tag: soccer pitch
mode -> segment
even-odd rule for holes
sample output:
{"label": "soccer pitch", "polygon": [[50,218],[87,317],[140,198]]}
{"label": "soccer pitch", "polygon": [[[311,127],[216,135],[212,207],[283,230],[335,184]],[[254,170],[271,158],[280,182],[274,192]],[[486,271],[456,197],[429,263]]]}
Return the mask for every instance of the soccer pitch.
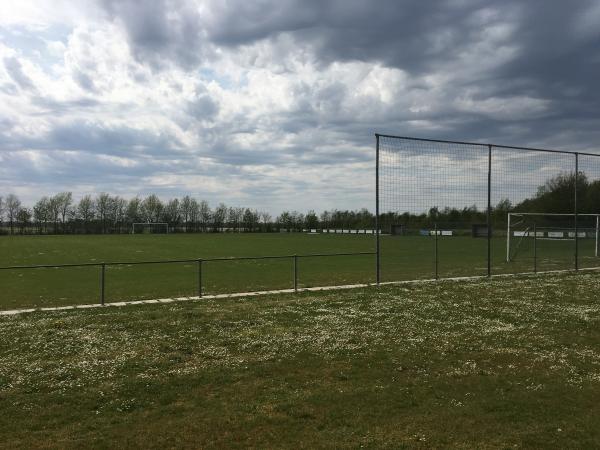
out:
{"label": "soccer pitch", "polygon": [[596,298],[600,287],[597,274],[499,278],[488,281],[448,281],[318,293],[305,293],[144,306],[36,313],[0,318],[0,448],[288,448],[597,448],[600,444],[600,307]]}
{"label": "soccer pitch", "polygon": [[[301,233],[233,234],[114,235],[40,236],[8,236],[0,238],[0,266],[91,263],[125,261],[136,261],[329,253],[372,252],[375,248],[375,237],[366,235],[314,235]],[[98,267],[76,267],[72,268],[0,271],[0,309],[58,306],[99,302],[100,276]],[[106,302],[197,295],[197,264],[190,263],[108,266],[105,272]],[[202,284],[204,294],[215,294],[292,288],[293,284],[293,259],[203,262]],[[381,236],[381,281],[392,281],[434,278],[436,273],[435,254],[435,239],[430,236]],[[308,287],[368,283],[375,282],[375,255],[370,255],[302,258],[298,260],[298,287]],[[485,275],[487,271],[487,241],[483,239],[466,236],[439,237],[437,242],[438,274],[439,278]],[[537,267],[538,271],[572,269],[573,265],[573,241],[540,241],[537,245]],[[506,263],[505,238],[492,238],[492,273],[497,274],[533,271],[532,240],[523,243],[514,262]],[[596,267],[599,259],[593,256],[593,241],[583,239],[580,243],[580,267]]]}

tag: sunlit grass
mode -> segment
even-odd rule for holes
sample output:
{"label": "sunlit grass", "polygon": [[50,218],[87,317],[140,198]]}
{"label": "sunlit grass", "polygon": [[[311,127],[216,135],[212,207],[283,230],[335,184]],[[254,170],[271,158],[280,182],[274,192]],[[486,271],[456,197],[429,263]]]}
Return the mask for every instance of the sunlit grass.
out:
{"label": "sunlit grass", "polygon": [[[364,252],[372,252],[375,248],[374,236],[364,235],[311,235],[303,233],[231,234],[63,236],[0,236],[0,266],[131,261],[198,259],[222,257]],[[67,305],[100,302],[100,267],[77,268],[0,271],[0,309]],[[196,262],[173,264],[108,266],[105,275],[105,298],[106,302],[196,295],[198,291],[198,276]],[[242,292],[288,288],[294,287],[293,257],[276,260],[203,262],[203,292],[207,294]],[[435,278],[435,240],[429,236],[383,236],[381,240],[381,281]],[[375,282],[375,257],[370,255],[318,258],[302,258],[298,260],[298,287],[307,287],[367,283]],[[483,275],[487,274],[487,241],[467,236],[452,236],[438,239],[438,277]],[[574,265],[574,242],[540,241],[538,247],[537,270],[573,269]],[[498,237],[492,240],[492,271],[496,274],[534,271],[532,243],[523,246],[514,262],[506,263],[504,238]],[[580,267],[600,266],[600,259],[594,256],[592,241],[582,241],[580,248]]]}
{"label": "sunlit grass", "polygon": [[0,318],[0,447],[132,447],[155,448],[243,447],[266,448],[366,447],[483,448],[595,448],[600,446],[600,416],[596,409],[600,401],[600,278],[592,273],[569,276],[545,276],[473,282],[445,282],[320,293],[187,302],[176,304],[30,314]]}

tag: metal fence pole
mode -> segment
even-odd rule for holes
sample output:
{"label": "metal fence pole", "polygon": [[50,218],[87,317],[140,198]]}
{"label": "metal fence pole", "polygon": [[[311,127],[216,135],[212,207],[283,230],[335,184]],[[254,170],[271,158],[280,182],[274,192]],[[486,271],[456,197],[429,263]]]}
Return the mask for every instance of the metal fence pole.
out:
{"label": "metal fence pole", "polygon": [[197,287],[198,297],[201,298],[202,296],[202,259],[198,259],[197,264],[198,265],[197,270],[198,277],[197,281],[198,283]]}
{"label": "metal fence pole", "polygon": [[537,236],[536,225],[535,221],[533,225],[534,239],[534,245],[533,249],[534,253],[534,273],[537,273]]}
{"label": "metal fence pole", "polygon": [[599,241],[600,235],[600,216],[596,216],[596,250],[594,253],[597,257],[598,255],[598,250],[600,250],[600,245],[598,241]]}
{"label": "metal fence pole", "polygon": [[380,142],[380,138],[379,134],[376,134],[376,187],[376,204],[375,225],[376,247],[376,284],[379,285],[380,283],[380,244],[379,221],[379,164]]}
{"label": "metal fence pole", "polygon": [[486,218],[487,224],[487,276],[491,278],[491,239],[492,235],[491,222],[491,182],[492,160],[492,146],[488,144],[488,168],[487,191],[487,214]]}
{"label": "metal fence pole", "polygon": [[510,264],[510,250],[511,230],[511,214],[509,211],[508,215],[507,226],[507,230],[506,251],[506,262]]}
{"label": "metal fence pole", "polygon": [[435,268],[435,277],[436,281],[439,277],[438,268],[439,263],[438,252],[438,234],[437,221],[434,225],[434,237],[435,235],[434,244],[434,248]]}
{"label": "metal fence pole", "polygon": [[574,201],[574,218],[575,240],[575,268],[576,272],[579,268],[578,259],[578,213],[578,197],[577,193],[578,189],[579,161],[579,154],[575,152],[575,178]]}
{"label": "metal fence pole", "polygon": [[293,255],[293,288],[296,293],[298,289],[298,257],[297,255]]}
{"label": "metal fence pole", "polygon": [[101,266],[101,305],[104,305],[105,303],[105,263],[102,263]]}

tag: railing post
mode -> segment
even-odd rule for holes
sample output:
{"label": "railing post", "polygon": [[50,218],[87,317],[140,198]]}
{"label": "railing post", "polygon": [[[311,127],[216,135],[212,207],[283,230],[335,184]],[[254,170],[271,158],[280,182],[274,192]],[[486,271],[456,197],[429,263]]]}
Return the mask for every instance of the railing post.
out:
{"label": "railing post", "polygon": [[298,288],[298,271],[297,273],[298,267],[298,256],[294,254],[293,259],[293,278],[294,276],[293,283],[293,287],[295,292],[297,292]]}
{"label": "railing post", "polygon": [[198,276],[197,283],[197,289],[198,297],[201,298],[202,296],[202,259],[198,259],[197,262],[197,272]]}
{"label": "railing post", "polygon": [[106,264],[102,262],[101,267],[101,305],[105,305],[105,268]]}

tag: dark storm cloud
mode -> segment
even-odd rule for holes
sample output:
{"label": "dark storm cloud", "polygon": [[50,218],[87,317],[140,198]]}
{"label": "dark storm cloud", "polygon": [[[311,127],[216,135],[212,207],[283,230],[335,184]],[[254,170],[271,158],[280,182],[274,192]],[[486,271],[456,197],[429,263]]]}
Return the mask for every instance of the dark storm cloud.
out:
{"label": "dark storm cloud", "polygon": [[[439,96],[447,96],[449,102],[461,91],[471,89],[473,99],[482,102],[489,98],[510,100],[518,95],[547,101],[547,112],[523,117],[495,117],[494,112],[461,110],[459,114],[432,111],[425,117],[443,126],[430,134],[451,138],[489,139],[509,143],[566,144],[564,139],[555,139],[557,129],[568,130],[572,136],[581,127],[582,139],[577,148],[589,148],[588,136],[598,138],[599,134],[591,130],[600,111],[600,90],[596,87],[600,69],[600,17],[588,17],[595,1],[568,2],[467,0],[461,1],[382,0],[371,2],[354,0],[251,2],[236,0],[227,2],[215,2],[202,14],[192,3],[160,1],[143,8],[136,7],[133,2],[105,2],[106,9],[123,21],[136,54],[154,64],[154,58],[159,55],[185,67],[200,63],[209,45],[240,49],[261,40],[273,40],[283,34],[291,36],[298,49],[308,49],[314,60],[325,66],[338,61],[366,61],[400,69],[416,77],[457,72],[455,80],[440,89]],[[326,107],[330,104],[332,119],[338,106],[335,102],[352,86],[328,86],[318,93]],[[382,132],[412,131],[411,121],[389,118],[373,125]],[[493,40],[489,47],[473,54],[473,49],[495,33],[497,25],[509,28],[505,35]],[[499,65],[493,63],[505,48],[512,48],[515,54]],[[281,125],[285,130],[293,130],[296,124],[292,121]]]}
{"label": "dark storm cloud", "polygon": [[183,0],[157,0],[141,3],[136,0],[101,0],[100,3],[111,17],[122,22],[126,29],[129,40],[135,56],[139,59],[148,62],[155,68],[161,68],[171,59],[182,67],[191,68],[198,64],[204,56],[203,33],[202,18],[194,5]]}

